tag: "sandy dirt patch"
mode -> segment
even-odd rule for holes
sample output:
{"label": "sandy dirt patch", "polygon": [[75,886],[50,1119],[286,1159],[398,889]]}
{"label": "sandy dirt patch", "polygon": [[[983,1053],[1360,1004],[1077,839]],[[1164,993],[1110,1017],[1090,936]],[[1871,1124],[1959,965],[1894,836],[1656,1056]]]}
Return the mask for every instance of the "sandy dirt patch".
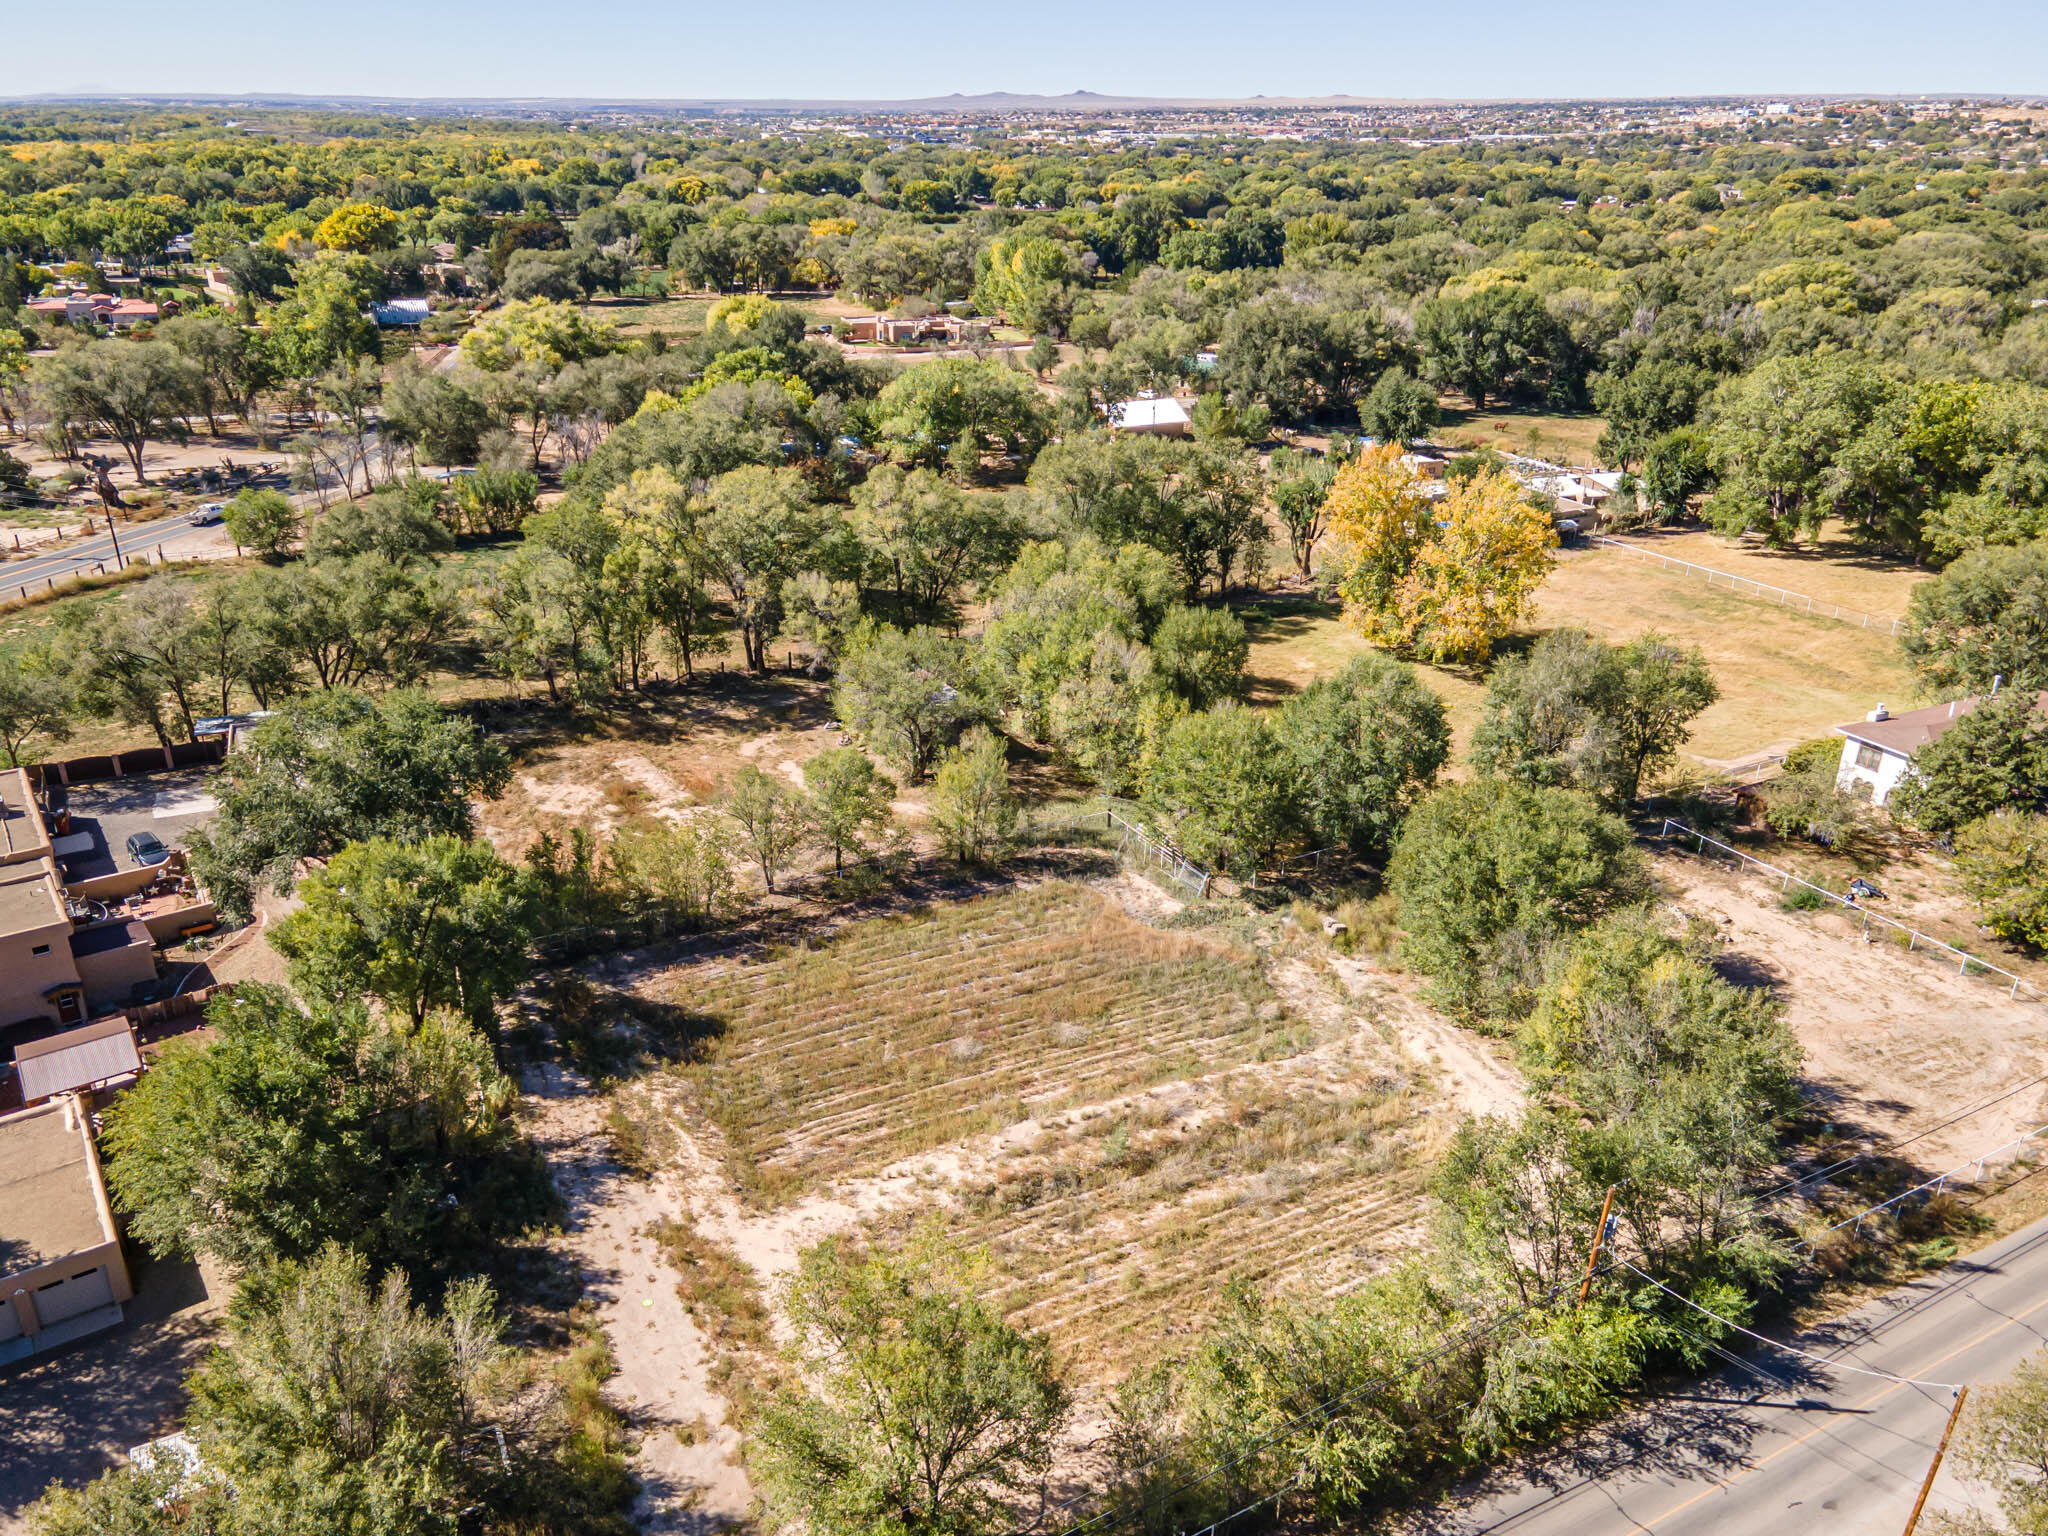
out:
{"label": "sandy dirt patch", "polygon": [[1405,1053],[1438,1076],[1440,1089],[1468,1116],[1518,1116],[1524,1104],[1524,1083],[1520,1072],[1507,1060],[1501,1045],[1451,1022],[1416,996],[1416,981],[1386,971],[1361,958],[1332,955],[1329,967],[1352,997],[1372,1010],[1392,1031]]}
{"label": "sandy dirt patch", "polygon": [[676,1277],[645,1229],[688,1206],[672,1175],[643,1181],[629,1176],[613,1158],[599,1124],[606,1103],[571,1074],[543,1066],[530,1075],[530,1133],[545,1152],[569,1211],[564,1242],[583,1273],[585,1298],[595,1307],[617,1358],[618,1370],[605,1389],[641,1437],[632,1465],[643,1486],[633,1514],[640,1531],[701,1534],[748,1521],[754,1496],[740,1462],[740,1435],[724,1421],[726,1403],[707,1383],[716,1352],[677,1294]]}
{"label": "sandy dirt patch", "polygon": [[577,818],[594,811],[604,803],[603,791],[592,785],[579,782],[544,782],[534,774],[522,773],[516,776],[518,784],[535,808],[545,814]]}
{"label": "sandy dirt patch", "polygon": [[[2048,1070],[2048,1011],[1983,980],[1959,976],[1953,966],[1882,940],[1867,943],[1852,922],[1837,914],[1787,911],[1780,906],[1776,881],[1689,859],[1666,856],[1656,867],[1683,910],[1718,924],[1724,935],[1728,969],[1742,979],[1769,982],[1786,1005],[1788,1020],[1805,1051],[1810,1096],[1831,1106],[1839,1121],[1888,1137],[1907,1135],[2003,1094]],[[1929,1168],[1950,1167],[2048,1120],[2048,1085],[2026,1089],[1914,1144],[1912,1157]]]}

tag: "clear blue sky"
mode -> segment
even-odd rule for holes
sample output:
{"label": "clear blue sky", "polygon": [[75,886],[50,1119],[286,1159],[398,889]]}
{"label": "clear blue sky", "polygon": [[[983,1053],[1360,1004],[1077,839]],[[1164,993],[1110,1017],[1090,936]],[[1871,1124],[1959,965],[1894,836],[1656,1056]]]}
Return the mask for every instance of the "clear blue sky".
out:
{"label": "clear blue sky", "polygon": [[[97,0],[86,19],[67,7],[22,8],[8,23],[11,59],[0,92],[291,92],[439,96],[831,97],[873,100],[992,90],[1191,96],[1351,94],[1390,97],[1573,97],[1794,92],[2048,92],[2048,0],[1689,0],[1470,0],[1444,7],[1386,0],[1298,0],[1285,4],[1216,0],[1053,0],[1007,5],[941,0],[888,0],[862,5],[795,0],[769,5],[653,0],[568,5],[559,0],[218,0],[176,11],[135,0]],[[113,40],[103,58],[88,58],[83,36]]]}

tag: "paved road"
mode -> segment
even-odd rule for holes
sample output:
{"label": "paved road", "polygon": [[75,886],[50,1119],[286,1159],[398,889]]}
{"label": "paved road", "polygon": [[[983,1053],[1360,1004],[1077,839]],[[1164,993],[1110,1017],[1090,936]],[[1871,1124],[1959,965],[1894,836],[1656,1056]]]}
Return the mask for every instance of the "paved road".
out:
{"label": "paved road", "polygon": [[[103,533],[60,549],[0,563],[0,600],[21,595],[21,589],[34,590],[104,564],[110,571],[114,566],[114,541]],[[160,544],[166,558],[175,558],[222,536],[219,526],[195,527],[176,516],[155,523],[132,525],[119,531],[121,554],[129,558],[145,553],[153,560]]]}
{"label": "paved road", "polygon": [[[1762,1346],[1687,1397],[1668,1400],[1537,1464],[1514,1469],[1417,1520],[1414,1528],[1441,1536],[1835,1536],[1899,1536],[1953,1401],[1945,1387],[1903,1384],[1850,1373],[1855,1366],[1938,1383],[1991,1384],[2003,1378],[2022,1357],[2048,1346],[2048,1220],[1796,1340],[1827,1360],[1819,1366]],[[1932,1508],[1957,1490],[1945,1469]]]}

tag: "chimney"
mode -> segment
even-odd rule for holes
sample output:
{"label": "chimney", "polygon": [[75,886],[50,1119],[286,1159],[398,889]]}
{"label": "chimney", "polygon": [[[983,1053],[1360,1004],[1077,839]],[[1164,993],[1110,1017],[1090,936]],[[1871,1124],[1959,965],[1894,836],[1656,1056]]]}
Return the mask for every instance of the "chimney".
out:
{"label": "chimney", "polygon": [[1887,707],[1883,702],[1879,702],[1875,708],[1865,718],[1870,722],[1881,722],[1890,719]]}

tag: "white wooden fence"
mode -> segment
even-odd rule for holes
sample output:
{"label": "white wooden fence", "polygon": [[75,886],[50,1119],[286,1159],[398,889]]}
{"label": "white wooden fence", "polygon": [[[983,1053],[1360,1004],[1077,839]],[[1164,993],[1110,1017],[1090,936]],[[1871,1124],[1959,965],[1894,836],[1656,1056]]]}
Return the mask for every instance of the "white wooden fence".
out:
{"label": "white wooden fence", "polygon": [[1604,546],[1624,550],[1641,558],[1702,575],[1710,586],[1722,583],[1740,595],[1747,595],[1810,614],[1896,635],[1904,625],[1904,620],[1872,615],[1716,569],[1655,552],[1610,536],[1600,535],[1594,541]]}

